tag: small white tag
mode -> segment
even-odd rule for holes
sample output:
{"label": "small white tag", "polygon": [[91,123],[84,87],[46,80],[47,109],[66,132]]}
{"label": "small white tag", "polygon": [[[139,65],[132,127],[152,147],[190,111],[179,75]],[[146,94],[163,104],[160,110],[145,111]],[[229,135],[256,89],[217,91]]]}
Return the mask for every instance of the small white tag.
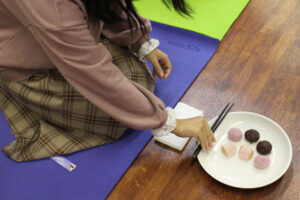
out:
{"label": "small white tag", "polygon": [[66,169],[71,172],[72,171],[76,168],[76,165],[69,160],[61,156],[55,156],[50,158],[60,165]]}

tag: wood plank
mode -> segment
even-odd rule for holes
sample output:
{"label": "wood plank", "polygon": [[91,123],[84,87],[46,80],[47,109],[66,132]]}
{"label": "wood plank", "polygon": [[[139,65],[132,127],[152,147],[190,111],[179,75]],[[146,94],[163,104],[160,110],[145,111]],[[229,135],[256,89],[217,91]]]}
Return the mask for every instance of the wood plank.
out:
{"label": "wood plank", "polygon": [[275,182],[265,187],[252,190],[245,190],[233,188],[220,183],[209,176],[197,162],[191,162],[191,156],[196,146],[195,139],[191,139],[183,152],[178,152],[151,140],[111,193],[108,199],[228,199],[299,199],[300,183],[300,123],[296,120],[300,118],[300,5],[298,0],[268,0],[264,1],[252,0],[224,38],[214,56],[184,96],[181,101],[204,111],[208,121],[218,114],[227,102],[236,102],[233,111],[243,110],[259,113],[271,118],[282,126],[290,137],[293,148],[293,161],[285,175]]}

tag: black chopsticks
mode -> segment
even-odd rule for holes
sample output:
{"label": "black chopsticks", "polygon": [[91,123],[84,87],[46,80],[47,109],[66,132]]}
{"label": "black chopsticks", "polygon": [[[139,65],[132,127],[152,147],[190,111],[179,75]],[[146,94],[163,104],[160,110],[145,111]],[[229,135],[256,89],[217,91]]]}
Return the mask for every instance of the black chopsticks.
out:
{"label": "black chopsticks", "polygon": [[[229,102],[219,115],[215,122],[214,123],[211,128],[213,133],[214,132],[215,132],[219,126],[230,110],[233,106],[234,105],[232,102],[231,106]],[[193,159],[197,158],[198,155],[202,148],[200,144],[199,144],[195,151],[194,152],[192,158]]]}

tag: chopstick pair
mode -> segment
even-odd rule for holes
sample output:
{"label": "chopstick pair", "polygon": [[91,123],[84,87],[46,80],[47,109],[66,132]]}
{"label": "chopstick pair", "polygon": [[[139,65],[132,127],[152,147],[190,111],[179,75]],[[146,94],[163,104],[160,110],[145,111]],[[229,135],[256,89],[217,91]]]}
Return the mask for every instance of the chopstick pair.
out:
{"label": "chopstick pair", "polygon": [[[232,102],[231,106],[229,102],[219,115],[215,122],[214,123],[211,128],[212,132],[215,132],[219,126],[230,110],[233,106],[234,105]],[[199,153],[202,149],[201,145],[199,144],[195,151],[194,152],[192,158],[193,159],[197,158],[197,157]]]}

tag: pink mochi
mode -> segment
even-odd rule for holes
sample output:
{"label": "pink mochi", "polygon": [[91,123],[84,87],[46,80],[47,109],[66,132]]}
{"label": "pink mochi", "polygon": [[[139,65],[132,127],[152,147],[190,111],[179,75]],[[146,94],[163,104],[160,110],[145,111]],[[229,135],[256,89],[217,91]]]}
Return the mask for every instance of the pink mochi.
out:
{"label": "pink mochi", "polygon": [[254,152],[250,146],[246,145],[242,145],[240,148],[239,153],[239,158],[247,161],[251,159],[253,156]]}
{"label": "pink mochi", "polygon": [[228,134],[228,138],[231,140],[236,142],[241,140],[243,136],[243,135],[242,131],[238,128],[231,128],[230,130],[229,128]]}
{"label": "pink mochi", "polygon": [[259,169],[263,169],[267,168],[270,164],[270,158],[268,156],[258,155],[257,155],[254,160],[254,166]]}
{"label": "pink mochi", "polygon": [[232,143],[232,142],[228,142],[224,144],[223,144],[221,148],[222,152],[226,155],[224,156],[231,157],[235,154],[236,150],[236,148],[235,144]]}

